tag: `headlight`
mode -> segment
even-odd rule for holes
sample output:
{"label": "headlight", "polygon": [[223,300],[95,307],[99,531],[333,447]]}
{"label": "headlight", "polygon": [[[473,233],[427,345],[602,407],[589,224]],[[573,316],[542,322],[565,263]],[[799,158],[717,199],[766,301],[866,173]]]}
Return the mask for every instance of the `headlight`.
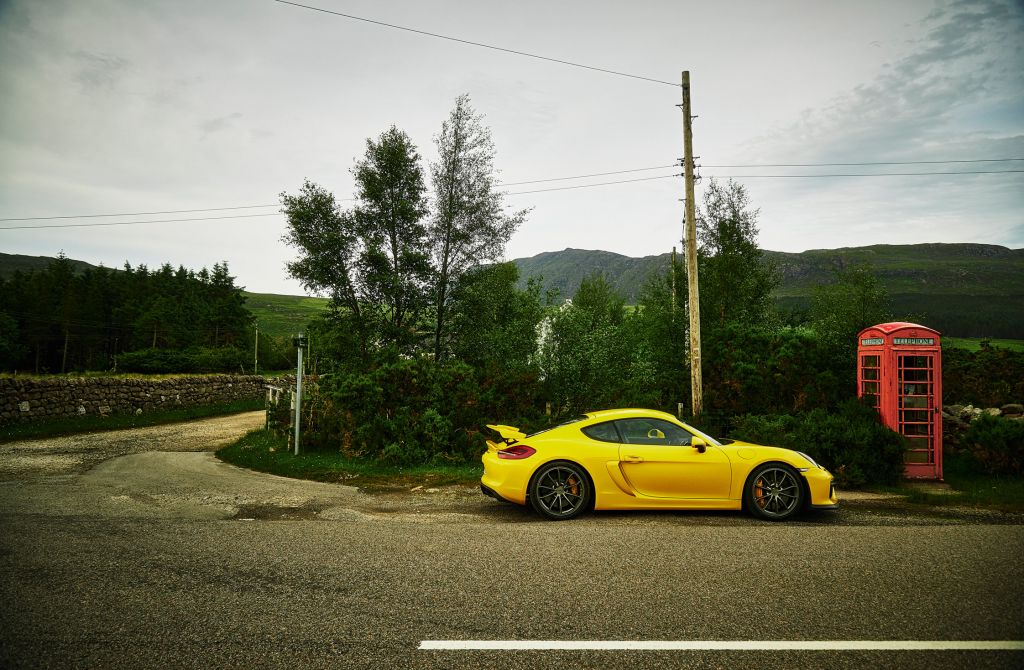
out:
{"label": "headlight", "polygon": [[821,465],[817,464],[815,460],[807,454],[803,452],[797,451],[797,453],[811,463],[815,468],[821,468]]}

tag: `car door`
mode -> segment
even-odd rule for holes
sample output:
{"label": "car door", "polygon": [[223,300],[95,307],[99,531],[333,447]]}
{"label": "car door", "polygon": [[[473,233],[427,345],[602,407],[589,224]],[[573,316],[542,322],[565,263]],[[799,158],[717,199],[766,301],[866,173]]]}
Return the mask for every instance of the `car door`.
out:
{"label": "car door", "polygon": [[719,448],[709,444],[703,452],[690,444],[694,436],[682,427],[664,420],[652,418],[632,418],[615,421],[622,439],[619,449],[620,467],[628,483],[638,494],[661,498],[690,499],[728,499],[731,486],[731,467],[727,457]]}

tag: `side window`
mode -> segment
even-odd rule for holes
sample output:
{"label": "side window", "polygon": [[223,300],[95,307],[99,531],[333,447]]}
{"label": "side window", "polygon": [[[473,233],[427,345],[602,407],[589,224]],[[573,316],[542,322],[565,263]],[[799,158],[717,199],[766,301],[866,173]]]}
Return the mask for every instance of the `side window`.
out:
{"label": "side window", "polygon": [[615,422],[625,443],[673,446],[686,446],[690,444],[692,435],[681,427],[660,419],[637,418],[633,419],[625,419]]}
{"label": "side window", "polygon": [[582,432],[593,440],[617,443],[621,441],[617,430],[614,423],[610,421],[589,426],[583,428]]}

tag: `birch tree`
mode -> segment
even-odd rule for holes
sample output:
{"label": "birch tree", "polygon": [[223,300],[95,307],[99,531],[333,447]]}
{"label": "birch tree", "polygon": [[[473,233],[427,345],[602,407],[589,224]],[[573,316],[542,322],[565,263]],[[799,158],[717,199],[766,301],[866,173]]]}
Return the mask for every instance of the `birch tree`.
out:
{"label": "birch tree", "polygon": [[433,296],[436,311],[434,327],[434,360],[442,360],[446,354],[449,332],[449,321],[455,286],[468,269],[476,265],[501,259],[508,241],[529,211],[506,212],[503,194],[496,191],[497,175],[494,165],[495,150],[490,131],[482,122],[483,117],[473,109],[468,94],[456,98],[455,106],[434,140],[438,154],[438,160],[431,164],[431,178],[434,191],[433,217],[430,232],[435,272]]}

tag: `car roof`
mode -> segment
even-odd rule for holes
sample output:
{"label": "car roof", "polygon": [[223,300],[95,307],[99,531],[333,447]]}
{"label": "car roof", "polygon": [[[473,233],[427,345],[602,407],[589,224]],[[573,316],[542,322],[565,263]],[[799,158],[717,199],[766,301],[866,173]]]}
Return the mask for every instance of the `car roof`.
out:
{"label": "car roof", "polygon": [[586,415],[589,419],[598,420],[610,420],[628,418],[654,418],[671,420],[676,421],[675,417],[668,413],[656,410],[637,408],[622,408],[587,412]]}

